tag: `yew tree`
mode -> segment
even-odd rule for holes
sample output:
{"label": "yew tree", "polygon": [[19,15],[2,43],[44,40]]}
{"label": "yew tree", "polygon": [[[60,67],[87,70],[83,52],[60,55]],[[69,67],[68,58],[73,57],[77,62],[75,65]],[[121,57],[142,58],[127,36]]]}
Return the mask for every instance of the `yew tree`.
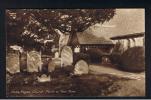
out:
{"label": "yew tree", "polygon": [[[96,24],[97,23],[103,23],[112,19],[115,14],[116,9],[8,9],[10,10],[6,10],[6,26],[7,38],[8,42],[13,43],[15,43],[21,45],[28,45],[26,46],[32,45],[37,46],[37,48],[47,47],[48,46],[44,46],[45,41],[48,40],[54,40],[54,43],[56,43],[57,43],[59,35],[53,30],[57,29],[60,30],[63,34],[67,33],[72,35],[78,32],[82,32],[91,26]],[[49,43],[52,44],[53,44],[53,43]]]}

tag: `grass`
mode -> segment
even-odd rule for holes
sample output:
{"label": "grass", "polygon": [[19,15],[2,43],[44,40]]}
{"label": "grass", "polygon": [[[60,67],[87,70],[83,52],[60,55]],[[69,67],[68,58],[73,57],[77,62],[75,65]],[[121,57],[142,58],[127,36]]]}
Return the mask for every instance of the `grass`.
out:
{"label": "grass", "polygon": [[123,79],[108,75],[96,75],[88,74],[90,75],[72,76],[63,76],[63,74],[61,78],[61,76],[56,78],[54,77],[51,82],[39,83],[36,79],[36,78],[39,74],[38,73],[26,74],[19,73],[12,76],[12,80],[7,84],[7,95],[10,96],[28,96],[26,97],[33,96],[103,96],[108,94],[109,93],[116,91],[116,88],[118,89],[118,87],[114,87],[115,89],[108,89],[115,81],[122,80],[126,80],[128,79]]}

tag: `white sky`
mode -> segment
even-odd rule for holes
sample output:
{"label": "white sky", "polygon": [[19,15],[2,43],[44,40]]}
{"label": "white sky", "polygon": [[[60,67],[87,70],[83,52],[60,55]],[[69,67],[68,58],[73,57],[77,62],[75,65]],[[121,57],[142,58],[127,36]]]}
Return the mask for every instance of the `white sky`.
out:
{"label": "white sky", "polygon": [[116,14],[110,21],[103,24],[104,25],[98,24],[96,25],[87,30],[88,31],[91,33],[92,33],[100,37],[103,36],[107,38],[109,38],[113,36],[125,34],[128,34],[140,32],[145,32],[145,10],[143,9],[116,9]]}

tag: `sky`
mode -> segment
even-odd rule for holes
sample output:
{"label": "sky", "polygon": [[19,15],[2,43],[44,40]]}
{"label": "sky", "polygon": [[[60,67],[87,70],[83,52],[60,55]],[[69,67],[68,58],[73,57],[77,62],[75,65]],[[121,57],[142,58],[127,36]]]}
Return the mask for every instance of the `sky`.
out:
{"label": "sky", "polygon": [[134,33],[145,32],[145,10],[143,9],[116,9],[116,15],[108,22],[103,23],[105,24],[96,24],[96,25],[91,27],[87,30],[85,31],[89,31],[88,32],[93,34],[99,37],[105,36],[103,37],[109,38],[113,36],[121,35],[126,34],[130,34]]}

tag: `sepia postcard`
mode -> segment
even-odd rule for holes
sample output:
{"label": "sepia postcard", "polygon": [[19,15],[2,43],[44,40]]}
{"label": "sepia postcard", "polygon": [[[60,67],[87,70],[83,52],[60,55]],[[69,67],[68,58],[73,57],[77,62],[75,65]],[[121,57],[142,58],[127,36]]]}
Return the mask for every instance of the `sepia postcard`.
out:
{"label": "sepia postcard", "polygon": [[145,60],[145,9],[128,8],[130,9],[123,8],[107,9],[5,9],[5,18],[6,34],[7,38],[6,43],[6,96],[9,97],[81,97],[131,97],[145,97]]}

